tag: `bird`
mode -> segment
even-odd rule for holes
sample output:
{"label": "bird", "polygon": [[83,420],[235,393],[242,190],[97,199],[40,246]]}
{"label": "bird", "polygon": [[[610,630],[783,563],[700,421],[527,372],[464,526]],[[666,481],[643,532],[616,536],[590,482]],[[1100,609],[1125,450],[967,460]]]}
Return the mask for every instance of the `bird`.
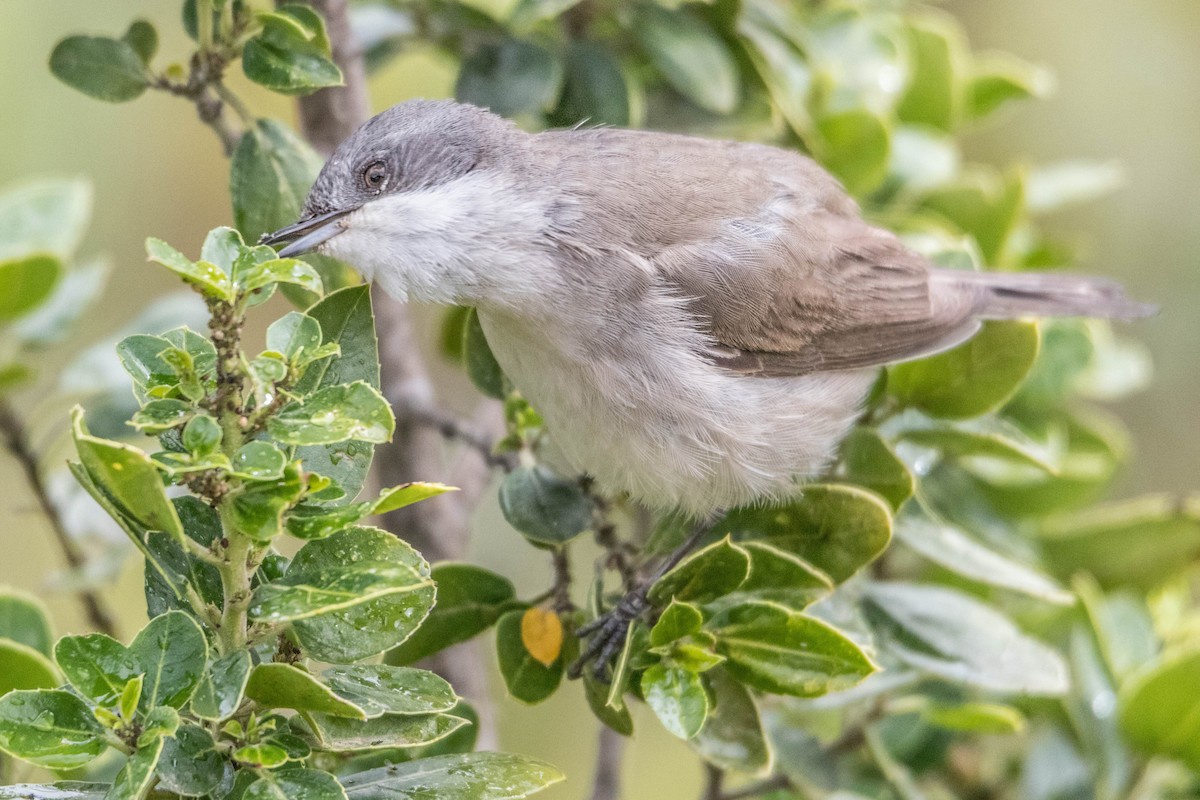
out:
{"label": "bird", "polygon": [[942,352],[970,339],[986,320],[1066,316],[1134,319],[1152,312],[1111,280],[1063,273],[978,272],[937,267],[890,231],[870,223],[836,178],[804,154],[768,145],[601,126],[529,133],[485,109],[452,101],[417,100],[395,105],[366,122],[337,147],[316,178],[297,222],[264,237],[285,258],[313,250],[346,261],[396,299],[474,307],[494,356],[517,389],[541,413],[556,455],[569,468],[647,508],[704,520],[730,508],[788,498],[827,467],[858,416],[881,367]]}

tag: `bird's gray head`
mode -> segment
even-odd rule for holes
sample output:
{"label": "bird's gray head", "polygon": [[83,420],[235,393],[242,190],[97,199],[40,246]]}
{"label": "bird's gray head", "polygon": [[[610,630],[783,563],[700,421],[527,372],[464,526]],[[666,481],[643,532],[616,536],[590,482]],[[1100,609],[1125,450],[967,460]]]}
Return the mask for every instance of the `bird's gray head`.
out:
{"label": "bird's gray head", "polygon": [[525,134],[500,117],[473,106],[447,101],[412,101],[392,107],[369,120],[339,146],[322,169],[306,201],[300,220],[263,238],[264,243],[283,246],[279,255],[287,257],[314,250],[346,261],[370,278],[378,279],[392,295],[438,302],[464,302],[487,290],[489,264],[494,272],[497,262],[489,259],[507,236],[523,234],[513,230],[517,215],[529,225],[532,199],[521,187],[529,168]]}

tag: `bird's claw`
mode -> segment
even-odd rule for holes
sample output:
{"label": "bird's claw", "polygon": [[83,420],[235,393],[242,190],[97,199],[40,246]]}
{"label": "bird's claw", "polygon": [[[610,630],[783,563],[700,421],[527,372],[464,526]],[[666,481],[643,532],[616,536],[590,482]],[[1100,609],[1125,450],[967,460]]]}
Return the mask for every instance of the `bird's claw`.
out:
{"label": "bird's claw", "polygon": [[617,656],[627,637],[629,628],[635,619],[649,608],[646,588],[627,593],[616,606],[576,631],[578,638],[587,638],[587,644],[579,658],[569,666],[568,674],[571,679],[580,678],[590,662],[592,676],[601,682],[608,683],[611,678],[610,669],[613,658]]}

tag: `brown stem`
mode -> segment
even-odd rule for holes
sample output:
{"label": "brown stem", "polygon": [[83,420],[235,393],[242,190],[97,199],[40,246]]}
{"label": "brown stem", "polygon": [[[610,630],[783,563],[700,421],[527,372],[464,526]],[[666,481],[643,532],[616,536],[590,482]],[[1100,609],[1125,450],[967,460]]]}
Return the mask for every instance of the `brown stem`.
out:
{"label": "brown stem", "polygon": [[[29,440],[28,434],[22,422],[8,401],[0,400],[0,431],[6,448],[20,464],[28,483],[48,521],[68,565],[73,570],[78,570],[85,566],[85,560],[64,525],[58,510],[50,499],[47,488],[42,478],[38,459]],[[116,637],[116,623],[95,592],[87,588],[77,591],[92,629]]]}
{"label": "brown stem", "polygon": [[722,787],[724,779],[724,772],[719,768],[707,762],[703,764],[705,771],[705,786],[700,800],[723,800]]}
{"label": "brown stem", "polygon": [[570,597],[571,578],[569,557],[565,546],[558,546],[552,552],[552,561],[554,576],[552,592],[554,611],[561,616],[575,610],[575,606]]}
{"label": "brown stem", "polygon": [[444,438],[458,441],[476,451],[488,466],[501,469],[506,472],[511,472],[518,464],[512,453],[495,453],[494,448],[496,439],[488,432],[472,425],[453,415],[432,407],[414,405],[404,409],[396,409],[396,413],[405,415],[414,421],[435,428]]}
{"label": "brown stem", "polygon": [[[379,448],[376,459],[376,480],[385,487],[413,480],[434,480],[446,473],[441,454],[441,433],[406,414],[410,408],[438,408],[435,392],[419,350],[408,309],[376,289],[372,292],[379,335],[384,394],[398,412],[395,439],[391,446]],[[361,49],[356,45],[349,22],[347,0],[309,0],[309,4],[324,17],[334,60],[343,72],[344,85],[318,91],[300,100],[300,112],[303,134],[318,151],[327,155],[369,117],[369,105]],[[470,511],[459,492],[443,495],[386,515],[381,522],[387,529],[406,539],[431,561],[463,558],[467,548]],[[470,699],[479,715],[479,748],[487,749],[495,745],[495,711],[491,701],[486,658],[480,642],[467,642],[434,655],[425,664],[448,679],[462,695]],[[487,471],[487,465],[479,458],[464,463],[465,476],[446,476],[450,482],[481,485],[480,470]]]}
{"label": "brown stem", "polygon": [[619,800],[621,786],[620,773],[626,738],[603,724],[599,729],[596,762],[591,796],[591,800]]}

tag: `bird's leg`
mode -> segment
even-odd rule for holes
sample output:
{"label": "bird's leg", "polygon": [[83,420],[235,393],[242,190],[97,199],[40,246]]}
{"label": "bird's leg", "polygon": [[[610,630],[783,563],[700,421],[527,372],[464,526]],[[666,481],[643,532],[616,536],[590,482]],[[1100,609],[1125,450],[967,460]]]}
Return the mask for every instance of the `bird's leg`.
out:
{"label": "bird's leg", "polygon": [[577,630],[576,636],[587,639],[587,644],[579,658],[569,667],[568,674],[570,678],[579,678],[589,663],[593,663],[592,673],[598,680],[607,681],[610,662],[615,657],[626,638],[628,630],[633,621],[650,607],[648,596],[649,590],[656,582],[677,565],[710,533],[723,514],[713,513],[696,524],[683,543],[668,556],[640,586],[630,591],[611,609]]}

